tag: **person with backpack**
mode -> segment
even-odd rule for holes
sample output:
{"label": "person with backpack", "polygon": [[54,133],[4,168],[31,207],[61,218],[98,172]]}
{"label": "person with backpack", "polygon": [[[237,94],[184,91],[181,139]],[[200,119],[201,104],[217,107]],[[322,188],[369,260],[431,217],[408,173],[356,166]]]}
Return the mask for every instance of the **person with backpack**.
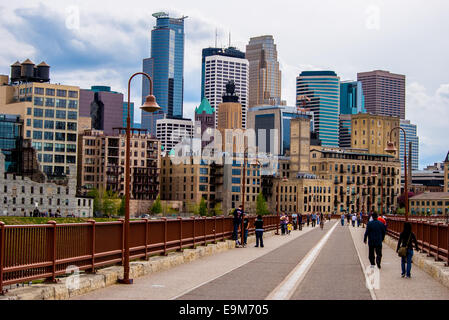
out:
{"label": "person with backpack", "polygon": [[364,236],[364,242],[366,245],[368,237],[369,254],[369,258],[372,269],[376,263],[379,269],[381,268],[382,248],[382,243],[385,237],[385,227],[382,222],[377,220],[377,213],[372,214],[373,221],[368,222]]}
{"label": "person with backpack", "polygon": [[396,251],[401,258],[401,268],[402,270],[401,277],[411,278],[411,268],[413,253],[413,243],[417,251],[419,251],[417,240],[415,235],[412,231],[412,225],[408,222],[404,222],[404,228],[399,238]]}
{"label": "person with backpack", "polygon": [[255,247],[259,247],[259,243],[260,245],[260,247],[264,247],[263,242],[263,231],[264,233],[263,224],[263,220],[261,215],[258,215],[254,223],[256,239],[256,243]]}

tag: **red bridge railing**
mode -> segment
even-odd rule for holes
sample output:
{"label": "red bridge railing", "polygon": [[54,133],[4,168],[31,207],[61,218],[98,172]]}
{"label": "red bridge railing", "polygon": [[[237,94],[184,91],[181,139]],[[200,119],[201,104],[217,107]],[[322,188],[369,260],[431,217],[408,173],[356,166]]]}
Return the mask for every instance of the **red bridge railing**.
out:
{"label": "red bridge railing", "polygon": [[[124,221],[120,220],[112,222],[97,222],[93,220],[87,223],[58,224],[54,222],[38,225],[6,225],[0,221],[0,294],[5,286],[40,279],[46,279],[52,281],[58,276],[64,275],[68,266],[76,266],[81,270],[94,272],[96,268],[123,263],[124,257]],[[165,255],[170,251],[179,250],[231,238],[233,229],[232,216],[215,216],[213,217],[197,217],[187,218],[150,220],[146,219],[131,221],[130,226],[130,259],[146,259],[151,255],[161,254]],[[263,216],[265,230],[273,230],[278,227],[279,221],[277,215]],[[254,223],[255,217],[249,217],[250,223],[249,234],[254,233]]]}

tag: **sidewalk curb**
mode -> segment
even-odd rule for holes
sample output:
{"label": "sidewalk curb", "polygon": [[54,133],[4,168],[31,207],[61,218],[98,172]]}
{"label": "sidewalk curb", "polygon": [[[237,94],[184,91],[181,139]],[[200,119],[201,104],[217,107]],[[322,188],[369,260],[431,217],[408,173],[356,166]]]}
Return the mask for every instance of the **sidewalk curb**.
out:
{"label": "sidewalk curb", "polygon": [[[117,284],[118,279],[123,277],[123,266],[112,266],[97,270],[95,274],[83,274],[79,275],[79,285],[77,289],[69,289],[66,284],[68,277],[59,279],[58,283],[52,284],[35,284],[30,286],[11,289],[10,291],[3,296],[0,295],[0,300],[66,300],[72,297],[80,295]],[[136,261],[130,262],[130,278],[137,278],[161,271],[167,270],[182,264],[191,262],[201,258],[223,252],[235,248],[235,240],[226,240],[204,246],[199,246],[194,249],[185,249],[181,252],[171,252],[164,256],[153,256],[146,260]],[[247,240],[248,244],[255,243],[255,235],[250,235]],[[275,235],[275,231],[268,231],[264,233],[264,237]]]}
{"label": "sidewalk curb", "polygon": [[[436,280],[445,287],[449,288],[449,267],[446,267],[444,262],[440,261],[435,261],[435,258],[431,257],[428,257],[426,253],[416,252],[415,250],[412,260],[413,264],[428,274]],[[396,250],[397,246],[397,240],[387,235],[384,241],[388,246],[394,250]]]}

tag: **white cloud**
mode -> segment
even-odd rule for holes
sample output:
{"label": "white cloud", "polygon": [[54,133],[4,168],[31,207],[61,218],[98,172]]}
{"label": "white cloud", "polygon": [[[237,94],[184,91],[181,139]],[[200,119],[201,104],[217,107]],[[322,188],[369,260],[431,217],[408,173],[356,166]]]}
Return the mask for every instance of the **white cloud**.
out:
{"label": "white cloud", "polygon": [[429,94],[424,86],[416,82],[407,85],[407,103],[406,118],[413,123],[418,125],[417,129],[420,142],[420,168],[424,167],[428,164],[435,162],[441,162],[449,149],[449,143],[446,134],[448,128],[449,110],[449,84],[443,84],[433,93]]}

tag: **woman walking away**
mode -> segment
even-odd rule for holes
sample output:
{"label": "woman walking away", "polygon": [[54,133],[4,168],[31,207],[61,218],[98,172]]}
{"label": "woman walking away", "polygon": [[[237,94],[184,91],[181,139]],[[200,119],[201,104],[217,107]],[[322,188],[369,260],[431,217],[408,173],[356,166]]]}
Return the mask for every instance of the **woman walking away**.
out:
{"label": "woman walking away", "polygon": [[412,231],[412,226],[408,221],[404,225],[403,231],[400,235],[398,243],[396,253],[397,251],[401,259],[401,264],[402,272],[401,276],[403,277],[411,278],[411,267],[413,252],[413,243],[417,251],[419,251],[419,249],[415,234]]}
{"label": "woman walking away", "polygon": [[345,217],[344,213],[342,213],[341,218],[341,225],[344,226]]}
{"label": "woman walking away", "polygon": [[259,241],[260,243],[260,247],[264,247],[263,242],[263,231],[264,233],[263,224],[263,220],[261,215],[258,215],[254,223],[255,229],[256,239],[256,243],[255,247],[259,247]]}

